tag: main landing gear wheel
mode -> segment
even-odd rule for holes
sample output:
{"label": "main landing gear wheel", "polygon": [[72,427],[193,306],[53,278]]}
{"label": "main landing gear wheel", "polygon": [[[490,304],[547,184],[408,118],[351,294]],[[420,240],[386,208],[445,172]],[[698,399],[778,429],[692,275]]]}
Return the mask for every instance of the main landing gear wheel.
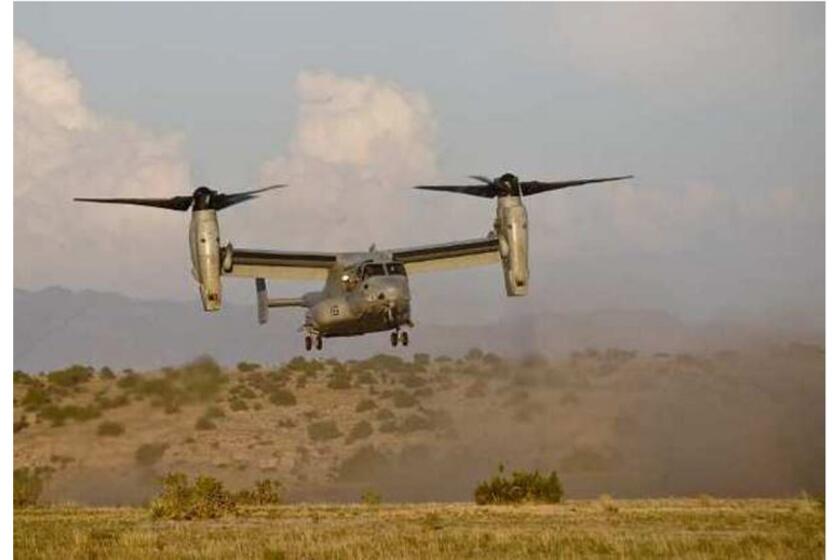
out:
{"label": "main landing gear wheel", "polygon": [[400,334],[400,342],[401,342],[403,346],[407,346],[409,342],[409,336],[407,331],[402,331]]}
{"label": "main landing gear wheel", "polygon": [[305,335],[305,347],[306,351],[311,351],[313,342],[312,337],[307,335],[306,337]]}
{"label": "main landing gear wheel", "polygon": [[315,343],[316,345],[316,349],[318,350],[322,350],[323,346],[323,340],[321,336],[317,336]]}
{"label": "main landing gear wheel", "polygon": [[392,332],[390,336],[391,344],[395,348],[398,344],[398,333],[396,332]]}

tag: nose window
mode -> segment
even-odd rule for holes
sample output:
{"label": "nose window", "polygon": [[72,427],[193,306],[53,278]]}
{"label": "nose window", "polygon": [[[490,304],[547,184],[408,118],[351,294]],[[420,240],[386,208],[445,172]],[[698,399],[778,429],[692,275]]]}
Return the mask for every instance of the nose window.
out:
{"label": "nose window", "polygon": [[363,270],[363,278],[368,278],[372,276],[380,276],[385,275],[384,265],[380,264],[366,264]]}
{"label": "nose window", "polygon": [[404,265],[400,263],[393,262],[391,263],[387,263],[386,267],[389,275],[393,275],[406,276],[406,271]]}

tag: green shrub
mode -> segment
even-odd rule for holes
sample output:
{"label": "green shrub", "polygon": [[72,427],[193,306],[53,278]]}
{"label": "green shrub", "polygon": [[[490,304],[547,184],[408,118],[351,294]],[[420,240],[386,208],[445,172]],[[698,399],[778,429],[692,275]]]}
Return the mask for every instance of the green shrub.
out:
{"label": "green shrub", "polygon": [[370,410],[377,408],[377,404],[371,399],[363,399],[356,405],[355,410],[358,413],[364,412]]}
{"label": "green shrub", "polygon": [[73,387],[87,382],[93,375],[94,369],[88,366],[84,366],[76,364],[64,369],[53,371],[47,374],[47,381],[52,384],[63,387]]}
{"label": "green shrub", "polygon": [[15,508],[26,507],[33,506],[37,504],[43,491],[45,483],[52,471],[50,467],[21,467],[13,470],[13,504]]}
{"label": "green shrub", "polygon": [[254,488],[250,489],[242,490],[236,493],[234,497],[235,504],[246,505],[279,505],[283,503],[283,486],[281,482],[275,480],[265,479],[256,482]]}
{"label": "green shrub", "polygon": [[225,413],[221,407],[214,405],[209,405],[205,411],[204,416],[210,419],[219,418],[225,418]]}
{"label": "green shrub", "polygon": [[293,392],[287,389],[284,389],[276,389],[269,394],[269,401],[273,404],[279,406],[293,406],[297,404],[297,400]]}
{"label": "green shrub", "polygon": [[395,420],[386,420],[380,425],[379,430],[382,433],[394,433],[399,431],[399,426]]}
{"label": "green shrub", "polygon": [[195,429],[205,431],[210,430],[214,430],[218,427],[212,420],[206,416],[202,416],[197,419],[195,425]]}
{"label": "green shrub", "polygon": [[474,492],[474,497],[477,504],[482,505],[521,503],[559,503],[565,494],[562,485],[559,481],[556,472],[552,471],[549,475],[543,475],[537,470],[532,472],[520,471],[513,471],[509,478],[504,476],[504,467],[500,464],[497,473],[491,479],[481,482]]}
{"label": "green shrub", "polygon": [[237,370],[240,372],[245,373],[258,370],[261,366],[259,365],[261,364],[244,361],[242,361],[237,364]]}
{"label": "green shrub", "polygon": [[64,425],[66,421],[71,420],[82,422],[97,418],[101,416],[101,412],[98,407],[92,405],[86,406],[69,405],[65,406],[48,405],[40,410],[38,414],[39,418],[50,422],[51,426],[56,427]]}
{"label": "green shrub", "polygon": [[464,357],[467,360],[478,360],[482,359],[483,355],[484,355],[482,350],[474,347],[467,352]]}
{"label": "green shrub", "polygon": [[375,376],[369,370],[364,370],[357,373],[356,376],[357,383],[361,385],[371,385],[376,383]]}
{"label": "green shrub", "polygon": [[377,411],[375,415],[375,419],[380,421],[387,420],[391,420],[395,418],[395,415],[390,409],[384,408]]}
{"label": "green shrub", "polygon": [[169,445],[165,443],[149,443],[140,445],[135,452],[135,461],[142,466],[151,466],[158,462],[163,456]]}
{"label": "green shrub", "polygon": [[434,428],[432,421],[425,417],[416,414],[412,414],[405,418],[403,422],[399,427],[399,431],[402,433],[410,433],[423,430],[430,430]]}
{"label": "green shrub", "polygon": [[13,433],[18,433],[26,428],[30,425],[25,414],[20,419],[13,422]]}
{"label": "green shrub", "polygon": [[382,500],[381,494],[372,489],[366,489],[361,496],[361,500],[363,504],[370,506],[376,506],[381,504]]}
{"label": "green shrub", "polygon": [[236,397],[232,397],[229,401],[229,406],[232,412],[236,412],[241,411],[248,410],[248,405],[242,400]]}
{"label": "green shrub", "polygon": [[99,372],[99,378],[106,380],[113,380],[116,376],[112,369],[107,366],[103,366]]}
{"label": "green shrub", "polygon": [[373,428],[369,422],[363,420],[354,425],[346,439],[346,443],[352,443],[355,441],[369,437],[373,432]]}
{"label": "green shrub", "polygon": [[415,353],[413,357],[414,363],[421,366],[428,366],[431,362],[429,354],[425,353]]}
{"label": "green shrub", "polygon": [[15,384],[19,383],[24,384],[28,383],[32,381],[32,377],[23,371],[21,370],[15,370],[13,373],[13,383]]}
{"label": "green shrub", "polygon": [[327,387],[331,389],[341,390],[350,389],[352,386],[352,375],[347,372],[342,371],[338,372],[334,372],[330,377]]}
{"label": "green shrub", "polygon": [[340,437],[342,434],[338,428],[334,420],[326,420],[318,422],[314,422],[307,427],[307,432],[310,438],[314,441],[322,441],[331,440]]}
{"label": "green shrub", "polygon": [[21,402],[24,409],[34,411],[50,403],[51,399],[48,391],[46,391],[41,385],[33,385],[28,388]]}
{"label": "green shrub", "polygon": [[111,421],[106,421],[101,423],[100,423],[97,429],[97,435],[102,436],[113,437],[121,435],[126,431],[122,423]]}
{"label": "green shrub", "polygon": [[150,506],[151,515],[153,519],[187,520],[200,519],[215,519],[227,514],[236,512],[236,505],[230,493],[224,489],[223,484],[215,478],[207,476],[198,476],[192,485],[184,473],[170,473],[163,478],[162,491],[152,502]]}
{"label": "green shrub", "polygon": [[406,408],[415,406],[417,403],[417,399],[409,393],[403,390],[398,390],[393,393],[392,398],[393,405],[397,408]]}
{"label": "green shrub", "polygon": [[370,445],[366,445],[359,448],[339,465],[337,469],[337,477],[340,482],[361,482],[378,478],[388,471],[390,467],[390,461],[387,456]]}
{"label": "green shrub", "polygon": [[409,388],[416,388],[421,387],[427,384],[427,380],[413,373],[410,373],[401,379],[403,385]]}

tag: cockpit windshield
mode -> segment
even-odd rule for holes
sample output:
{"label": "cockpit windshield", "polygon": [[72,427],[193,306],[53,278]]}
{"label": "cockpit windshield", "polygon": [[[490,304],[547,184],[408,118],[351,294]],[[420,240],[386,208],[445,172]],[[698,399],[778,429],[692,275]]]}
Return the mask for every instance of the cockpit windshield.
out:
{"label": "cockpit windshield", "polygon": [[406,271],[404,265],[400,263],[393,262],[385,264],[389,275],[395,275],[406,276]]}
{"label": "cockpit windshield", "polygon": [[375,263],[371,263],[364,266],[362,274],[363,278],[368,278],[372,276],[381,276],[385,275],[385,270],[382,264]]}

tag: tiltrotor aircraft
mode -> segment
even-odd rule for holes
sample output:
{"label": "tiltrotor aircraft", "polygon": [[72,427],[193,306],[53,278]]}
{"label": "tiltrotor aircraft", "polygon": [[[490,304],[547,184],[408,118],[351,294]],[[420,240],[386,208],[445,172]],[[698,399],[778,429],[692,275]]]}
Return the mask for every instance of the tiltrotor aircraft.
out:
{"label": "tiltrotor aircraft", "polygon": [[[307,309],[303,329],[306,350],[323,349],[323,338],[352,336],[391,330],[390,339],[392,346],[409,344],[408,333],[404,328],[412,326],[408,275],[422,272],[482,265],[501,261],[507,296],[526,296],[529,281],[527,212],[521,198],[534,194],[576,186],[632,178],[628,176],[559,181],[521,181],[514,175],[507,173],[495,179],[473,176],[479,183],[470,185],[419,185],[418,189],[453,192],[492,199],[496,197],[497,209],[492,231],[485,237],[449,243],[378,251],[373,245],[367,252],[339,253],[299,252],[233,248],[231,242],[221,245],[217,211],[253,199],[258,193],[286,186],[276,185],[250,191],[226,194],[201,186],[190,195],[167,198],[76,198],[76,201],[138,205],[182,211],[192,210],[189,237],[193,276],[197,280],[204,311],[220,310],[222,302],[221,276],[255,278],[259,324],[267,322],[269,308],[302,307]],[[265,280],[320,280],[325,282],[322,290],[306,293],[298,298],[269,298]]]}

